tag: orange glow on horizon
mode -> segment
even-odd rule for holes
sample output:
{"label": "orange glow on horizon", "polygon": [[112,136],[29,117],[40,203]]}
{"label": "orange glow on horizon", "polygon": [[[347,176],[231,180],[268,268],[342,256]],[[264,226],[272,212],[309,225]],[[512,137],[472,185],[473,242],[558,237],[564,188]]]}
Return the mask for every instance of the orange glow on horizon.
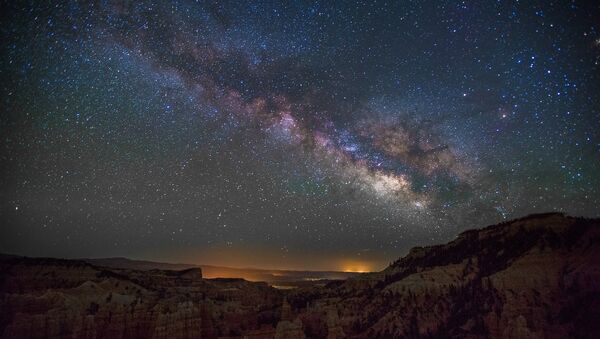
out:
{"label": "orange glow on horizon", "polygon": [[257,246],[243,246],[233,247],[213,246],[211,247],[182,249],[175,253],[171,252],[168,259],[164,255],[157,257],[150,257],[146,260],[177,262],[205,266],[205,277],[239,277],[240,271],[245,271],[244,278],[251,280],[263,280],[265,272],[274,277],[287,274],[280,271],[330,271],[359,273],[374,272],[385,268],[388,258],[378,256],[373,253],[363,253],[363,255],[352,253],[317,251],[286,251],[283,255],[279,249]]}
{"label": "orange glow on horizon", "polygon": [[372,271],[372,268],[368,263],[355,261],[350,261],[352,262],[347,262],[343,263],[342,267],[342,271],[344,272],[361,273],[367,273]]}

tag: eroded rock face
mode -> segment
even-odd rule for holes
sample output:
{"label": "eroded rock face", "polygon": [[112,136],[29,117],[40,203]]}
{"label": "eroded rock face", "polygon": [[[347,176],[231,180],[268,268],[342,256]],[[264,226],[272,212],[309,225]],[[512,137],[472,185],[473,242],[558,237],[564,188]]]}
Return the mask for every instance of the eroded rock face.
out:
{"label": "eroded rock face", "polygon": [[415,249],[383,271],[319,287],[282,291],[274,289],[263,283],[253,283],[238,279],[202,279],[200,271],[194,269],[182,271],[112,269],[71,260],[6,257],[0,259],[0,337],[5,338],[297,338],[379,338],[400,337],[541,338],[600,338],[600,221],[564,217],[560,214],[548,214],[529,217],[503,224],[465,232],[449,244]]}
{"label": "eroded rock face", "polygon": [[206,338],[221,336],[237,336],[265,325],[273,327],[277,319],[263,315],[279,307],[282,299],[281,293],[263,283],[252,283],[242,280],[206,280],[201,278],[201,272],[198,268],[181,271],[139,271],[102,268],[78,261],[50,259],[9,258],[0,261],[0,270],[2,278],[0,282],[0,335],[4,338]]}
{"label": "eroded rock face", "polygon": [[445,245],[415,249],[383,271],[347,281],[321,289],[291,291],[288,299],[294,307],[310,302],[316,306],[305,309],[307,313],[324,317],[330,307],[335,305],[340,312],[339,317],[345,336],[367,338],[382,337],[555,338],[583,337],[600,338],[600,275],[600,221],[566,217],[560,213],[533,216],[482,229],[464,232],[454,241]]}

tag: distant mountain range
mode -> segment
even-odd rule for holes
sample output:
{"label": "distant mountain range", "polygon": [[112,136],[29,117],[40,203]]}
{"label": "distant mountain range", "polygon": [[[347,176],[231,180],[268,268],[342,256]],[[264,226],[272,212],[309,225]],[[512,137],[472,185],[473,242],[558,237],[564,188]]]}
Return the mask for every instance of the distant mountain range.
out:
{"label": "distant mountain range", "polygon": [[0,256],[0,338],[76,338],[346,338],[600,338],[600,219],[574,218],[555,213],[531,216],[481,229],[465,231],[449,244],[415,248],[381,272],[362,274],[342,280],[303,285],[287,290],[277,289],[264,282],[254,282],[233,278],[205,279],[197,267],[126,260],[122,258],[81,260]]}
{"label": "distant mountain range", "polygon": [[327,280],[336,280],[345,279],[359,275],[360,273],[332,271],[305,271],[283,270],[274,270],[250,268],[236,268],[208,265],[178,264],[129,259],[121,257],[113,258],[87,259],[80,259],[94,265],[114,268],[144,270],[160,269],[161,270],[181,270],[200,267],[204,278],[242,278],[249,281],[262,281],[272,283],[286,284],[291,282],[298,283],[304,281]]}

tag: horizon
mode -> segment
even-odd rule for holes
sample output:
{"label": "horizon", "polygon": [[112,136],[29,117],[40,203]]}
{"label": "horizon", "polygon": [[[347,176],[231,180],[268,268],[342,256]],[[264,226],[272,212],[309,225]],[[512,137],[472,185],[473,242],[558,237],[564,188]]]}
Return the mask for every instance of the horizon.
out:
{"label": "horizon", "polygon": [[[341,260],[346,263],[338,264],[333,263],[328,266],[317,266],[306,264],[308,266],[236,266],[227,264],[227,261],[223,262],[218,261],[210,262],[195,261],[193,260],[160,258],[151,256],[147,257],[140,257],[123,255],[109,256],[80,257],[74,256],[34,255],[23,253],[0,253],[5,255],[14,256],[36,258],[51,258],[71,260],[89,260],[104,259],[108,260],[113,259],[117,260],[122,259],[133,261],[149,262],[161,264],[178,265],[186,265],[202,267],[203,266],[210,266],[218,268],[226,268],[242,270],[281,271],[291,271],[298,272],[302,271],[315,272],[332,272],[355,273],[368,273],[382,271],[392,260],[388,261],[384,266],[378,266],[369,262],[351,261],[343,259]],[[251,258],[246,261],[252,263],[261,262],[261,260]],[[400,257],[406,255],[406,253],[398,255]],[[369,270],[366,267],[373,268]]]}
{"label": "horizon", "polygon": [[[391,263],[403,258],[414,248],[430,248],[446,244],[458,238],[459,235],[465,232],[482,230],[486,228],[527,219],[548,215],[560,215],[568,218],[583,219],[598,219],[588,217],[568,215],[562,212],[547,212],[543,213],[537,213],[519,217],[496,224],[481,226],[464,230],[445,242],[426,245],[416,245],[408,251],[390,260],[384,265],[378,268],[362,262],[347,262],[341,266],[328,266],[332,268],[314,269],[314,266],[298,267],[297,268],[283,267],[231,266],[226,264],[198,262],[171,260],[151,257],[145,258],[122,256],[90,257],[64,257],[42,256],[33,256],[10,253],[0,253],[2,255],[36,258],[52,258],[70,260],[124,260],[132,262],[139,262],[155,264],[179,265],[183,266],[208,267],[225,269],[253,271],[276,272],[284,271],[293,272],[309,272],[356,273],[360,274],[365,273],[375,273],[380,272],[387,268]],[[249,262],[255,263],[261,261],[250,258]],[[220,276],[211,276],[211,278],[216,278]],[[261,281],[259,280],[246,279],[253,281]],[[233,277],[228,274],[227,277]],[[245,278],[243,275],[239,278]]]}
{"label": "horizon", "polygon": [[156,261],[209,263],[229,267],[263,267],[294,270],[378,271],[414,247],[445,243],[463,231],[532,214],[552,211],[587,217],[600,217],[600,29],[595,19],[598,7],[587,3],[472,3],[302,2],[290,3],[176,0],[172,2],[137,1],[133,3],[8,3],[2,23],[0,107],[0,252],[67,258],[122,256]]}
{"label": "horizon", "polygon": [[7,296],[0,307],[0,334],[7,338],[71,336],[125,338],[165,337],[208,338],[321,338],[336,339],[361,337],[376,338],[420,338],[424,336],[451,338],[473,337],[498,338],[526,337],[597,338],[600,331],[597,321],[600,311],[600,263],[597,259],[600,252],[600,218],[573,218],[560,213],[544,213],[469,231],[448,244],[416,249],[381,273],[299,272],[263,271],[165,264],[119,258],[78,261],[0,256],[0,269],[3,273],[0,289]]}

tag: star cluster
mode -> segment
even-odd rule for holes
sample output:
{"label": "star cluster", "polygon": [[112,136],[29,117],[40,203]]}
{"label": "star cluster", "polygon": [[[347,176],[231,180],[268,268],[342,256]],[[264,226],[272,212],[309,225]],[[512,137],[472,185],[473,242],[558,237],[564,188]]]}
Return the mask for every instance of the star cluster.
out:
{"label": "star cluster", "polygon": [[0,187],[1,251],[21,254],[76,257],[125,255],[140,258],[268,267],[337,269],[343,260],[362,261],[377,269],[406,252],[410,247],[449,240],[459,231],[537,212],[560,211],[575,215],[598,216],[600,211],[600,83],[600,6],[577,1],[505,2],[482,4],[459,1],[378,2],[193,2],[106,2],[87,4],[73,2],[4,4],[2,21]]}

